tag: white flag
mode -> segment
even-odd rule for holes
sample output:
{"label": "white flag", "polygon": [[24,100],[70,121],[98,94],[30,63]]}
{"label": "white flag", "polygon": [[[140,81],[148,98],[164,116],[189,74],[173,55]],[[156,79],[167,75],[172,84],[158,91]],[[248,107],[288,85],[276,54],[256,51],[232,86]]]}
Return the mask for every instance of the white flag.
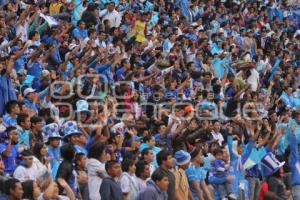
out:
{"label": "white flag", "polygon": [[42,17],[46,22],[47,20],[47,22],[50,27],[56,26],[60,23],[58,21],[51,16],[45,15],[41,13],[40,12],[40,17]]}

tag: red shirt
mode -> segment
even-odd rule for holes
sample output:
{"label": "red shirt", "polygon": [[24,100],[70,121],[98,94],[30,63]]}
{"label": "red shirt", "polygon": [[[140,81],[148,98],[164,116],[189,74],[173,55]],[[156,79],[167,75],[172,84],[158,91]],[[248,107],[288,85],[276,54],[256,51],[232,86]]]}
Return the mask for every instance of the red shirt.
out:
{"label": "red shirt", "polygon": [[258,200],[263,200],[264,198],[265,191],[266,193],[268,190],[268,184],[269,183],[265,182],[261,185],[258,197]]}

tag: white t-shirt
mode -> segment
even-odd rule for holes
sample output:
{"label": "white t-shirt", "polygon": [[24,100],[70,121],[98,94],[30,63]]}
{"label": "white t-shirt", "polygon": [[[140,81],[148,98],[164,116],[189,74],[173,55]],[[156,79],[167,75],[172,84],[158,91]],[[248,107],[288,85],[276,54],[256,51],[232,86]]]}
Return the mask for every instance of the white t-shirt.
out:
{"label": "white t-shirt", "polygon": [[256,69],[250,69],[251,75],[248,77],[247,82],[247,83],[251,85],[252,92],[253,91],[257,91],[259,80],[259,74]]}
{"label": "white t-shirt", "polygon": [[117,130],[121,132],[121,134],[124,134],[125,132],[125,124],[122,122],[115,124],[111,129],[112,132],[115,133],[116,133]]}
{"label": "white t-shirt", "polygon": [[121,189],[123,194],[127,194],[127,199],[129,200],[133,200],[135,199],[137,195],[139,190],[138,191],[138,186],[137,184],[135,175],[131,175],[126,172],[123,172],[120,178],[120,183]]}
{"label": "white t-shirt", "polygon": [[136,177],[136,181],[138,186],[138,190],[139,192],[143,190],[147,187],[147,180],[144,180],[138,177]]}
{"label": "white t-shirt", "polygon": [[[103,20],[103,21],[107,19],[110,23],[111,27],[118,27],[120,26],[122,17],[118,11],[114,10],[111,12],[110,12],[107,10],[102,10],[104,11],[100,11],[100,18],[102,14],[103,17],[104,15]],[[104,13],[106,14],[103,14]]]}
{"label": "white t-shirt", "polygon": [[21,24],[17,25],[16,30],[16,34],[17,36],[21,35],[20,39],[21,39],[22,42],[26,42],[28,39],[28,31],[29,25],[27,21],[25,20],[24,24],[23,25]]}
{"label": "white t-shirt", "polygon": [[15,169],[15,170],[13,174],[13,177],[21,181],[22,182],[29,180],[34,180],[36,179],[35,172],[35,167],[31,166],[30,168],[27,168],[21,165],[19,166]]}
{"label": "white t-shirt", "polygon": [[[180,118],[176,117],[176,121],[171,128],[170,132],[173,134],[179,126],[181,123],[181,122]],[[172,123],[173,121],[171,114],[170,116],[169,114],[168,125]]]}
{"label": "white t-shirt", "polygon": [[211,133],[213,137],[213,139],[217,140],[220,146],[221,146],[223,141],[224,141],[223,135],[221,133],[217,132],[217,133],[214,131],[211,132]]}
{"label": "white t-shirt", "polygon": [[95,44],[100,47],[102,48],[106,48],[107,46],[105,42],[106,41],[101,41],[97,38],[95,41]]}
{"label": "white t-shirt", "polygon": [[37,178],[38,178],[42,176],[46,173],[48,172],[49,174],[53,173],[51,171],[51,167],[49,162],[47,165],[45,165],[39,161],[36,157],[33,157],[33,163],[32,168],[34,169],[34,173],[36,177]]}
{"label": "white t-shirt", "polygon": [[87,160],[88,179],[88,183],[89,195],[90,199],[97,200],[101,200],[100,191],[99,193],[103,178],[98,174],[100,173],[104,175],[102,176],[106,176],[105,168],[105,164],[95,159],[91,158]]}
{"label": "white t-shirt", "polygon": [[[61,195],[59,195],[58,198],[58,200],[69,200],[69,197]],[[42,194],[36,199],[39,200],[45,200],[44,197],[44,195]],[[51,200],[52,200],[52,199],[51,198]],[[56,200],[57,200],[57,199],[56,198]]]}

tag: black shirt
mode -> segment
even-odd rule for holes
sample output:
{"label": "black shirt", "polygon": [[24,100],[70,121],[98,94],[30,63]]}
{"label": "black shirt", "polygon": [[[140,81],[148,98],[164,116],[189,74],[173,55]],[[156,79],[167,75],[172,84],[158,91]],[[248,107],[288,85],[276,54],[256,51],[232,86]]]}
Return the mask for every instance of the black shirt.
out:
{"label": "black shirt", "polygon": [[[64,160],[60,165],[57,172],[56,178],[61,178],[65,180],[69,185],[75,193],[76,195],[75,186],[75,177],[73,173],[74,167],[71,161]],[[60,194],[62,194],[63,190],[63,188],[61,187],[59,187],[60,191]]]}
{"label": "black shirt", "polygon": [[277,199],[283,200],[288,199],[286,195],[286,189],[284,184],[283,181],[278,178],[274,177],[270,177],[268,180],[268,183],[269,191],[274,193],[279,198]]}

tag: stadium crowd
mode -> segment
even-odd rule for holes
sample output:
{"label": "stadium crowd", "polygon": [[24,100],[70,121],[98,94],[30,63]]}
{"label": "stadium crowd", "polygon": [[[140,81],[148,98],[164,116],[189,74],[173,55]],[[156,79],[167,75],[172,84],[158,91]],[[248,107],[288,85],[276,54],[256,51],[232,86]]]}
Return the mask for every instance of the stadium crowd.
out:
{"label": "stadium crowd", "polygon": [[0,0],[0,200],[17,200],[23,199],[38,200],[124,200],[300,200],[300,75],[300,4],[297,0],[75,0]]}

